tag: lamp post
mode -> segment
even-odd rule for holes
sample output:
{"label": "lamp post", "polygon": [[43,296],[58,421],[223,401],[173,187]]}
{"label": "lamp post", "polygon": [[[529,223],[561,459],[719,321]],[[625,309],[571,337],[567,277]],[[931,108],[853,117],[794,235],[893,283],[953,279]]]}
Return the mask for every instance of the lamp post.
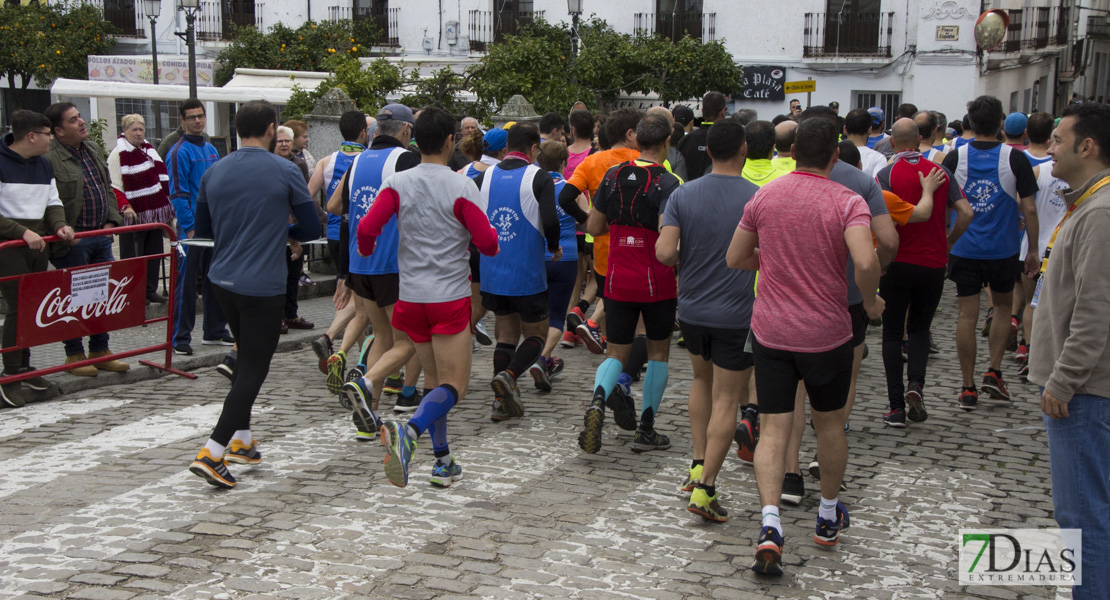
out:
{"label": "lamp post", "polygon": [[[160,14],[161,0],[143,0],[146,13],[150,20],[153,82],[155,85],[159,84],[159,67],[157,51],[156,26],[156,20]],[[162,128],[160,118],[160,112],[157,99],[152,100],[152,107],[156,138],[161,142],[162,136]]]}
{"label": "lamp post", "polygon": [[579,18],[582,12],[582,0],[567,0],[568,12],[572,18],[571,29],[571,82],[576,83],[573,69],[578,53],[578,40],[579,42],[578,28]]}
{"label": "lamp post", "polygon": [[185,33],[175,32],[175,35],[182,37],[185,41],[188,49],[189,87],[189,92],[190,98],[197,98],[196,66],[195,49],[195,28],[194,28],[196,16],[200,9],[200,0],[179,0],[179,7],[185,11],[187,27]]}

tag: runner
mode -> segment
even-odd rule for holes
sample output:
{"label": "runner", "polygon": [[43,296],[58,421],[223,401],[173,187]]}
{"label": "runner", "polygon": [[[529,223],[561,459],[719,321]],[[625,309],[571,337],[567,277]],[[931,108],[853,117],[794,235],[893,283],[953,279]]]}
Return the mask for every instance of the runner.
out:
{"label": "runner", "polygon": [[[528,369],[538,390],[551,391],[551,378],[564,370],[563,360],[551,354],[563,335],[567,309],[578,273],[579,257],[575,220],[556,204],[560,227],[560,245],[562,249],[561,261],[553,261],[553,256],[549,251],[546,255],[549,318],[547,337],[541,357]],[[555,198],[566,184],[562,175],[568,156],[567,146],[557,142],[546,142],[541,145],[537,160],[539,167],[549,172],[554,182]],[[584,196],[579,196],[578,207],[584,209],[587,204]]]}
{"label": "runner", "polygon": [[[458,171],[473,179],[485,171],[501,162],[509,151],[506,147],[508,136],[507,130],[502,129],[493,129],[480,135],[478,141],[481,146],[481,155],[480,160],[476,161],[463,170]],[[482,305],[480,285],[481,281],[480,260],[480,253],[471,245],[470,249],[471,288],[472,292],[471,301],[471,320],[475,341],[479,344],[488,346],[493,344],[493,339],[489,334],[482,321],[488,310]]]}
{"label": "runner", "polygon": [[[348,215],[350,238],[348,283],[373,327],[374,337],[365,359],[367,372],[348,382],[336,381],[335,372],[342,373],[346,360],[346,353],[361,329],[354,329],[349,324],[340,352],[329,360],[329,390],[340,394],[340,403],[353,412],[358,405],[351,402],[352,394],[358,395],[374,411],[384,392],[385,377],[414,357],[414,350],[404,332],[396,332],[391,324],[399,292],[398,235],[395,220],[388,221],[380,235],[380,245],[372,257],[358,254],[356,231],[360,222],[372,206],[385,180],[394,174],[413,168],[420,163],[420,154],[405,149],[412,135],[414,120],[410,108],[400,104],[388,104],[377,115],[378,133],[369,149],[356,156],[329,201],[329,210],[337,208]],[[406,372],[406,380],[394,409],[398,411],[412,411],[419,404],[420,394],[416,389],[419,373],[419,362],[413,361]],[[361,412],[355,412],[356,438],[362,440],[373,439],[377,427],[369,416]],[[405,358],[376,379],[369,375],[376,368],[383,367],[382,358],[396,346],[398,350],[390,356]]]}
{"label": "runner", "polygon": [[[678,316],[695,375],[689,391],[689,415],[694,452],[689,474],[681,489],[691,493],[687,510],[713,521],[726,522],[729,513],[719,505],[715,483],[737,427],[737,406],[749,404],[748,387],[752,372],[752,355],[743,348],[748,337],[756,274],[754,270],[730,270],[720,256],[720,248],[727,246],[750,198],[759,188],[744,177],[746,153],[745,127],[731,119],[715,123],[707,133],[707,150],[712,162],[712,172],[676,190],[668,200],[654,254],[664,266],[680,262]],[[746,127],[762,129],[762,155],[769,156],[774,137],[770,122],[755,121]]]}
{"label": "runner", "polygon": [[[340,262],[347,259],[348,254],[341,251],[341,238],[346,239],[341,233],[344,222],[344,216],[329,213],[327,219],[326,237],[329,254],[337,272],[336,289],[333,298],[336,308],[335,316],[327,331],[312,343],[312,347],[318,358],[321,372],[328,375],[328,360],[334,352],[333,342],[352,320],[356,318],[358,302],[350,302],[351,289],[346,285],[347,265]],[[357,110],[345,111],[340,117],[339,127],[343,140],[340,149],[319,161],[308,184],[309,193],[314,199],[323,188],[326,199],[331,197],[355,157],[365,149],[368,142],[368,128],[365,114]],[[364,330],[369,321],[367,315],[359,315],[358,320]]]}
{"label": "runner", "polygon": [[783,535],[778,511],[798,382],[803,381],[811,399],[813,421],[818,435],[818,455],[822,470],[822,496],[814,540],[820,545],[836,545],[840,531],[850,525],[847,510],[837,495],[847,460],[847,445],[844,431],[845,411],[852,370],[852,320],[847,309],[846,267],[850,255],[868,316],[879,317],[884,303],[876,294],[880,268],[867,228],[871,217],[866,203],[856,194],[828,179],[836,160],[837,133],[835,124],[826,118],[808,118],[798,126],[793,153],[798,169],[763,186],[748,204],[725,257],[730,268],[760,268],[759,296],[755,300],[751,322],[761,428],[761,437],[755,453],[755,468],[764,516],[753,571],[780,576]]}
{"label": "runner", "polygon": [[496,314],[496,344],[493,356],[494,376],[490,384],[495,396],[492,406],[491,419],[496,422],[524,415],[516,380],[537,361],[544,349],[549,318],[544,246],[553,255],[550,260],[558,262],[562,259],[559,218],[556,211],[554,185],[551,177],[533,163],[539,151],[540,133],[535,125],[521,123],[508,130],[507,153],[502,162],[479,175],[474,181],[480,189],[490,223],[498,230],[499,246],[505,251],[495,256],[483,256],[480,269],[484,276],[481,283],[482,306]]}
{"label": "runner", "polygon": [[[236,113],[235,128],[242,141],[242,147],[211,167],[199,183],[193,231],[198,237],[214,239],[213,259],[208,275],[240,350],[232,383],[215,429],[188,469],[217,487],[231,489],[237,484],[226,463],[256,465],[263,460],[251,432],[251,411],[277,345],[284,303],[286,240],[309,241],[317,238],[321,227],[301,172],[292,162],[270,154],[277,127],[277,110],[268,102],[256,101],[243,104]],[[291,211],[297,222],[290,226],[288,218]]]}
{"label": "runner", "polygon": [[[390,421],[381,425],[382,443],[388,451],[384,469],[390,482],[402,488],[408,483],[410,460],[424,431],[430,434],[436,459],[430,483],[443,488],[462,478],[462,467],[452,458],[447,440],[447,412],[464,397],[471,374],[469,267],[464,253],[471,240],[486,256],[498,254],[498,232],[490,226],[480,192],[470,179],[453,172],[445,165],[453,152],[454,117],[439,108],[424,109],[415,125],[415,138],[422,154],[421,165],[386,179],[367,216],[360,222],[357,234],[360,254],[372,256],[377,239],[395,215],[398,235],[399,297],[391,323],[410,337],[425,368],[425,387],[428,391],[408,423]],[[362,404],[355,409],[361,411],[369,408]]]}
{"label": "runner", "polygon": [[[642,119],[631,134],[640,150],[639,158],[609,169],[594,196],[594,208],[589,214],[588,229],[595,237],[609,232],[613,234],[605,285],[609,316],[607,359],[597,368],[592,399],[584,418],[584,429],[579,436],[579,445],[586,453],[597,453],[601,448],[604,411],[625,363],[629,360],[638,320],[642,317],[646,329],[648,365],[644,380],[641,417],[632,446],[635,452],[670,448],[670,440],[653,429],[667,381],[669,349],[675,318],[677,292],[674,269],[661,263],[649,249],[654,248],[658,235],[660,220],[668,198],[682,182],[661,166],[666,154],[671,131],[669,119],[652,113]],[[630,400],[624,395],[614,408],[614,419],[623,430],[635,420]],[[569,184],[559,196],[566,197]]]}

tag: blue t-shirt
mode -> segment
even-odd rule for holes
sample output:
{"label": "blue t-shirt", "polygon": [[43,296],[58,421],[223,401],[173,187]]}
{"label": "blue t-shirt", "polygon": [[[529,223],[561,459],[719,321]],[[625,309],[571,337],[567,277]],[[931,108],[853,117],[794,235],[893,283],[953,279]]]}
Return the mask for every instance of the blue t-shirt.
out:
{"label": "blue t-shirt", "polygon": [[662,218],[662,227],[675,226],[680,228],[679,254],[680,258],[678,304],[678,318],[681,322],[699,326],[732,329],[749,328],[754,300],[756,271],[728,269],[723,250],[729,246],[745,208],[758,186],[739,176],[726,176],[711,173],[679,187],[669,197]]}
{"label": "blue t-shirt", "polygon": [[1020,198],[1034,196],[1039,189],[1026,153],[1002,143],[974,141],[961,147],[944,159],[944,166],[950,169],[974,212],[974,218],[966,231],[952,247],[951,255],[969,259],[994,260],[1015,257],[1019,254],[1022,232],[1019,225],[1020,213]]}
{"label": "blue t-shirt", "polygon": [[[325,200],[329,199],[339,184],[356,155],[349,155],[342,152],[335,152],[328,164],[325,175],[328,181],[325,192]],[[339,240],[343,217],[329,213],[327,219],[326,236],[328,240]]]}
{"label": "blue t-shirt", "polygon": [[533,192],[533,178],[549,176],[533,164],[519,168],[506,170],[497,165],[485,171],[480,192],[487,203],[487,215],[492,226],[497,230],[500,250],[497,256],[480,256],[481,291],[502,296],[528,296],[547,290],[546,269],[544,262],[546,244],[540,219],[538,201]]}
{"label": "blue t-shirt", "polygon": [[[556,201],[556,208],[560,225],[560,246],[563,252],[561,262],[577,261],[578,256],[577,247],[577,232],[575,219],[564,211]],[[559,172],[550,172],[555,186],[555,198],[558,198],[566,182]],[[545,249],[545,256],[548,261],[553,257],[553,253]]]}
{"label": "blue t-shirt", "polygon": [[364,275],[398,274],[398,231],[396,214],[391,218],[377,238],[374,252],[367,258],[358,253],[357,231],[359,222],[366,215],[382,187],[383,182],[396,172],[398,160],[406,151],[403,147],[371,148],[361,153],[352,164],[348,175],[349,207],[348,216],[349,230],[349,272]]}
{"label": "blue t-shirt", "polygon": [[[215,245],[208,276],[212,283],[237,294],[259,297],[277,296],[285,293],[287,274],[285,247],[290,234],[289,216],[299,205],[312,203],[303,175],[293,162],[257,147],[243,147],[222,159],[205,173],[199,184],[198,209],[208,208]],[[318,236],[319,224],[314,211],[309,210],[311,221],[316,221],[315,230]]]}

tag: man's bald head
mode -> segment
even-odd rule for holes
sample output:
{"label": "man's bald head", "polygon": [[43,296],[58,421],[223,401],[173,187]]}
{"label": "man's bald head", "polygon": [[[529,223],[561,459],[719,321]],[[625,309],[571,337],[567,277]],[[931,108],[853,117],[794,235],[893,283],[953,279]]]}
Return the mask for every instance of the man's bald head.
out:
{"label": "man's bald head", "polygon": [[776,142],[775,146],[780,155],[788,154],[794,143],[796,131],[798,126],[797,122],[792,120],[788,120],[782,122],[775,126]]}
{"label": "man's bald head", "polygon": [[913,150],[917,149],[921,136],[920,136],[918,123],[913,119],[903,117],[897,120],[892,127],[891,132],[892,144],[894,151]]}
{"label": "man's bald head", "polygon": [[920,111],[912,118],[917,125],[919,133],[924,140],[932,137],[937,129],[936,116],[934,113],[927,111]]}
{"label": "man's bald head", "polygon": [[653,106],[646,111],[646,114],[657,114],[666,118],[667,118],[673,128],[674,122],[674,118],[670,110],[662,106]]}

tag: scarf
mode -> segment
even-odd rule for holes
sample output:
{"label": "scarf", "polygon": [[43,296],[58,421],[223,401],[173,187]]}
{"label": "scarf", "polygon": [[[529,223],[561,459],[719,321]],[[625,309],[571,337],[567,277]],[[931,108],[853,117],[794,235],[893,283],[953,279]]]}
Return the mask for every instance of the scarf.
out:
{"label": "scarf", "polygon": [[174,212],[169,200],[168,177],[166,166],[151,144],[145,141],[140,148],[136,148],[121,135],[117,141],[123,190],[126,200],[137,214],[137,224],[170,223],[174,217]]}
{"label": "scarf", "polygon": [[917,162],[922,156],[921,152],[917,150],[909,150],[896,153],[891,160],[891,165],[899,160],[904,159],[911,162]]}

